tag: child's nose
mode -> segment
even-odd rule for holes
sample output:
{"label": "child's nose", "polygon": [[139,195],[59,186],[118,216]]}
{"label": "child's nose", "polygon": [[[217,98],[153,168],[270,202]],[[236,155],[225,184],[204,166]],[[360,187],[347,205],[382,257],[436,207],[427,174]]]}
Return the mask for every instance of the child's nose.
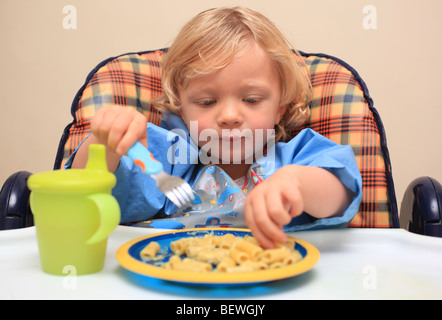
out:
{"label": "child's nose", "polygon": [[220,125],[229,126],[236,126],[242,123],[242,115],[240,110],[240,106],[239,106],[235,103],[226,103],[221,106],[220,111],[218,117],[218,121]]}

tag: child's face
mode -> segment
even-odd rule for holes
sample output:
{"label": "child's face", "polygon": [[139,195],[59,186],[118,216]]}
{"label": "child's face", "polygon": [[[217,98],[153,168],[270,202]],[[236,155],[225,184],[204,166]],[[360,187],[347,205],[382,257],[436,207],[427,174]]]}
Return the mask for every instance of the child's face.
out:
{"label": "child's face", "polygon": [[[221,160],[236,164],[239,156],[243,162],[251,156],[265,144],[271,131],[281,118],[285,108],[280,106],[281,92],[281,86],[278,73],[273,62],[259,45],[254,43],[250,48],[235,57],[229,65],[211,74],[200,76],[189,81],[187,86],[180,91],[181,115],[189,128],[193,139],[203,149],[210,148],[211,155]],[[237,148],[241,142],[241,149]],[[199,137],[195,136],[197,131]]]}

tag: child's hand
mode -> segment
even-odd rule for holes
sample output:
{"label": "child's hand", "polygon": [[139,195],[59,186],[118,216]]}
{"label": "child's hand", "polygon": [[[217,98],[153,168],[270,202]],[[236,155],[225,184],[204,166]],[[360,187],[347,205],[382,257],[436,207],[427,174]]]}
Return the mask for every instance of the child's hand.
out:
{"label": "child's hand", "polygon": [[118,106],[108,106],[98,109],[91,122],[91,129],[93,134],[100,142],[104,144],[119,156],[124,155],[127,151],[136,141],[140,141],[143,145],[147,146],[147,132],[146,128],[147,124],[147,120],[145,116],[134,108]]}
{"label": "child's hand", "polygon": [[254,187],[246,199],[245,206],[245,214],[247,225],[251,230],[253,235],[264,248],[273,248],[276,242],[283,243],[288,239],[283,230],[283,226],[289,223],[293,217],[300,215],[304,209],[304,200],[301,192],[299,180],[290,171],[290,166],[286,166],[278,170],[270,177]]}

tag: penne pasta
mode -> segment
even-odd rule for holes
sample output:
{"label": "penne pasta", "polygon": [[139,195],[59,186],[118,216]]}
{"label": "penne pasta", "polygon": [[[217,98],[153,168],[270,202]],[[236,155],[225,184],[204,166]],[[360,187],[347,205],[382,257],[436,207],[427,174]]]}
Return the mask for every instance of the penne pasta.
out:
{"label": "penne pasta", "polygon": [[283,267],[284,265],[281,261],[277,261],[275,262],[274,262],[268,265],[268,268],[271,269],[275,269]]}
{"label": "penne pasta", "polygon": [[174,270],[196,272],[209,272],[213,269],[211,264],[195,260],[188,258],[187,258],[175,263],[172,265],[173,269]]}
{"label": "penne pasta", "polygon": [[217,266],[216,271],[221,272],[227,272],[227,270],[236,266],[236,262],[229,256],[224,257]]}
{"label": "penne pasta", "polygon": [[181,255],[185,253],[186,247],[187,249],[188,243],[187,238],[184,238],[171,242],[170,247],[172,251],[173,252],[177,255]]}
{"label": "penne pasta", "polygon": [[146,259],[153,259],[159,251],[160,247],[158,243],[153,241],[149,243],[140,253],[141,258]]}
{"label": "penne pasta", "polygon": [[302,258],[301,254],[297,251],[293,251],[288,257],[284,258],[283,263],[284,265],[288,265],[293,264],[301,260],[302,260]]}
{"label": "penne pasta", "polygon": [[263,251],[261,255],[262,260],[269,264],[275,263],[276,262],[280,262],[289,256],[290,253],[288,249],[284,247],[279,247],[281,248],[270,249]]}
{"label": "penne pasta", "polygon": [[206,250],[207,250],[211,247],[205,245],[201,246],[197,245],[190,245],[186,247],[185,254],[189,257],[193,258],[197,257],[200,252]]}
{"label": "penne pasta", "polygon": [[246,253],[242,251],[235,248],[234,248],[230,250],[230,256],[237,264],[241,264],[249,260],[250,260],[250,256]]}
{"label": "penne pasta", "polygon": [[173,256],[169,259],[169,263],[170,263],[172,267],[176,264],[181,262],[181,258],[179,256],[175,255]]}
{"label": "penne pasta", "polygon": [[243,241],[239,241],[236,246],[236,249],[244,252],[248,254],[251,259],[254,259],[258,257],[259,255],[263,250],[261,247],[256,244],[253,243],[253,242],[246,240],[241,240]]}
{"label": "penne pasta", "polygon": [[[244,237],[237,237],[230,233],[221,236],[216,236],[208,234],[203,237],[189,237],[179,239],[170,243],[170,249],[173,253],[168,262],[163,263],[161,266],[167,269],[188,272],[218,272],[222,273],[245,272],[252,272],[280,268],[296,263],[302,260],[303,258],[299,251],[294,249],[295,241],[292,237],[284,244],[276,244],[275,248],[266,250],[262,248],[254,237],[247,235]],[[159,256],[160,246],[155,242],[151,242],[141,251],[140,256],[151,259]]]}
{"label": "penne pasta", "polygon": [[200,251],[197,255],[197,260],[207,262],[216,265],[218,265],[223,259],[229,255],[229,251],[224,249],[217,248],[213,249],[209,249],[205,248],[205,249]]}
{"label": "penne pasta", "polygon": [[233,248],[236,241],[236,237],[234,235],[230,234],[226,234],[226,235],[220,237],[219,244],[220,248],[226,249],[230,249]]}

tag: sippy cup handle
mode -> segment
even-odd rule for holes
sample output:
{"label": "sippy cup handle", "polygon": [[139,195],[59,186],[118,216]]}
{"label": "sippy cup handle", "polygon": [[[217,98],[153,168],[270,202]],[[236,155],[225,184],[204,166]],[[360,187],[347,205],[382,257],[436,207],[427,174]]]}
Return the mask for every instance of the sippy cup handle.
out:
{"label": "sippy cup handle", "polygon": [[100,224],[98,229],[85,244],[94,244],[103,240],[107,238],[112,231],[117,227],[120,221],[120,209],[119,205],[117,201],[112,195],[103,193],[89,195],[87,198],[94,202],[97,207],[100,217]]}

